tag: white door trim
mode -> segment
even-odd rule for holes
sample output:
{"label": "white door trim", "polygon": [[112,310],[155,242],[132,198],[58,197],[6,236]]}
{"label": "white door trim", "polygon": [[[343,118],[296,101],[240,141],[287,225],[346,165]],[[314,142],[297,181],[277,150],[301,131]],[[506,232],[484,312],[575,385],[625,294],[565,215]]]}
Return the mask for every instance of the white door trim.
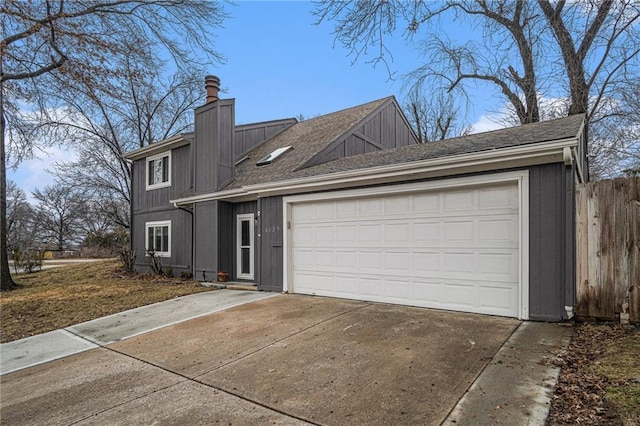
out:
{"label": "white door trim", "polygon": [[285,233],[283,240],[283,292],[293,291],[291,256],[291,219],[292,205],[296,203],[335,199],[341,199],[415,192],[427,190],[444,190],[454,188],[484,185],[494,183],[506,183],[510,182],[518,184],[519,200],[519,294],[518,318],[524,320],[529,319],[529,170],[517,171],[431,181],[336,191],[306,194],[283,197],[283,229]]}
{"label": "white door trim", "polygon": [[[252,212],[247,214],[238,214],[236,217],[236,274],[237,278],[241,279],[254,280],[254,269],[255,265],[254,258],[255,247],[254,230],[254,215]],[[249,249],[249,273],[242,273],[242,249]],[[249,222],[249,245],[242,245],[242,222]]]}

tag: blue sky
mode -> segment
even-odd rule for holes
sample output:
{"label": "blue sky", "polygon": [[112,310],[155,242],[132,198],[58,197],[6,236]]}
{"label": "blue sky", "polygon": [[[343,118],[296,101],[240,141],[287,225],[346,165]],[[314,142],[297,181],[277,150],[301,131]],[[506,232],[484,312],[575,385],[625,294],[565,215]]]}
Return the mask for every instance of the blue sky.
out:
{"label": "blue sky", "polygon": [[[225,7],[230,15],[215,40],[216,49],[226,57],[226,64],[212,66],[210,73],[220,76],[222,88],[227,91],[223,96],[236,98],[236,120],[238,124],[303,115],[310,118],[394,94],[401,103],[404,97],[402,78],[391,79],[385,66],[381,64],[375,67],[366,61],[371,58],[362,57],[356,62],[340,44],[334,42],[332,22],[314,25],[316,18],[311,15],[313,4],[301,2],[240,2]],[[52,167],[54,162],[73,155],[58,148],[51,148],[49,153],[23,163],[16,172],[9,171],[7,176],[27,192],[51,183],[53,178],[44,171]],[[388,40],[387,46],[392,53],[391,71],[400,77],[420,65],[420,56],[399,37]],[[476,102],[467,119],[479,131],[497,127],[489,122],[484,114],[488,105]],[[479,95],[476,100],[488,101],[487,96]]]}

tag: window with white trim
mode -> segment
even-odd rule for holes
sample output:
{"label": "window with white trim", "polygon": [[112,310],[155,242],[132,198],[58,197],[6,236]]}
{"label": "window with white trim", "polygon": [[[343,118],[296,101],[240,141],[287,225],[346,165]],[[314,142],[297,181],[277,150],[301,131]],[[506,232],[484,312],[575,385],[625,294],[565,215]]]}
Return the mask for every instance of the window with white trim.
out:
{"label": "window with white trim", "polygon": [[149,157],[146,160],[146,189],[148,190],[171,186],[171,150],[160,154]]}
{"label": "window with white trim", "polygon": [[146,230],[145,237],[145,253],[148,255],[153,252],[155,256],[162,257],[171,257],[171,221],[156,221],[154,222],[148,222],[144,225]]}

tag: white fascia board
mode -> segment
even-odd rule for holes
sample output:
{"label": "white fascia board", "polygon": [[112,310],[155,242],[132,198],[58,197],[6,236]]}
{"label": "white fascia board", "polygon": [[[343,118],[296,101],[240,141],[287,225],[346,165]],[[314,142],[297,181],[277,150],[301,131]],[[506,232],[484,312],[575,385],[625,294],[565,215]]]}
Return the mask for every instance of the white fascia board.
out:
{"label": "white fascia board", "polygon": [[445,157],[335,173],[254,185],[248,185],[238,189],[199,195],[170,201],[175,204],[188,204],[213,200],[234,200],[345,188],[356,186],[398,182],[410,179],[419,179],[520,167],[564,161],[564,148],[577,146],[578,138],[569,138],[548,143],[527,145],[504,149],[491,150]]}
{"label": "white fascia board", "polygon": [[183,135],[177,135],[172,137],[135,150],[125,154],[124,157],[130,160],[136,160],[148,157],[161,152],[162,151],[173,149],[189,144],[189,141],[184,138]]}

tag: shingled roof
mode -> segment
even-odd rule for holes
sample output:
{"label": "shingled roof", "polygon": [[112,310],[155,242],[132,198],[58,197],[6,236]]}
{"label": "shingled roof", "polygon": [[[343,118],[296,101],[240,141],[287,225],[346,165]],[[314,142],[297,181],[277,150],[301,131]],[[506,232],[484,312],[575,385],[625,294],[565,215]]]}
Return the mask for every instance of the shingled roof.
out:
{"label": "shingled roof", "polygon": [[[295,149],[287,159],[262,170],[252,162],[239,169],[238,178],[229,188],[238,188],[245,185],[266,183],[298,178],[308,177],[395,164],[400,164],[492,150],[502,150],[519,146],[548,142],[577,137],[582,130],[585,115],[581,114],[544,122],[530,124],[417,145],[410,145],[397,148],[340,158],[329,162],[298,170],[297,165],[303,164],[305,160],[315,153],[315,150],[335,137],[335,133],[325,134],[313,134],[317,132],[329,131],[335,118],[328,116],[321,117],[318,122],[308,121],[306,126],[302,126],[305,122],[299,123],[281,135],[282,139],[272,141],[255,152],[255,159],[260,155],[265,155],[277,147],[298,142],[298,153]],[[348,116],[361,116],[355,111],[373,110],[383,99],[353,109]],[[341,121],[347,126],[347,117],[341,117]],[[335,113],[340,115],[351,110]],[[307,145],[305,141],[312,142]]]}
{"label": "shingled roof", "polygon": [[575,138],[581,132],[584,120],[584,114],[580,114],[544,122],[534,123],[508,128],[416,145],[411,145],[398,148],[353,156],[339,159],[307,169],[301,170],[296,173],[295,177],[305,177],[394,164],[398,164],[479,152],[504,149],[512,147],[555,141],[571,138]]}
{"label": "shingled roof", "polygon": [[[364,104],[297,123],[280,133],[270,140],[252,150],[247,154],[249,158],[236,166],[235,177],[224,189],[232,189],[253,184],[285,180],[296,176],[298,168],[322,150],[351,130],[376,110],[395,98],[388,97]],[[278,148],[287,147],[293,147],[270,165],[262,166],[257,166],[256,161],[268,155]]]}

